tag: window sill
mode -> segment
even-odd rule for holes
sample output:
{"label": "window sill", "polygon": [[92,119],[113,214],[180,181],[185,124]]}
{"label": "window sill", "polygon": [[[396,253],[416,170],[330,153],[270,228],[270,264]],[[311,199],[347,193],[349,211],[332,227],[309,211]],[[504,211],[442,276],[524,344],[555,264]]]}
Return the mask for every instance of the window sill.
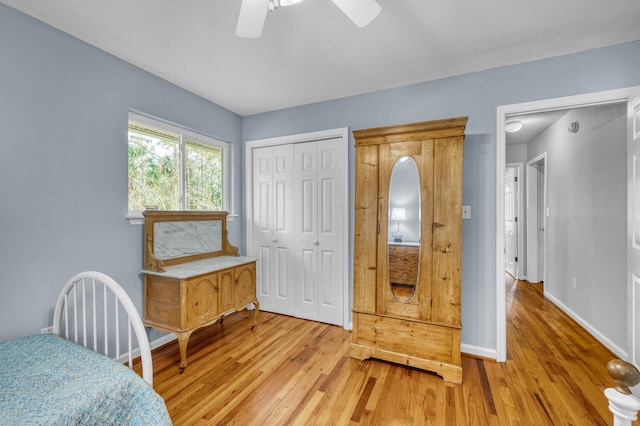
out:
{"label": "window sill", "polygon": [[142,211],[129,211],[126,217],[130,224],[131,225],[143,225],[144,223],[144,216],[142,215]]}

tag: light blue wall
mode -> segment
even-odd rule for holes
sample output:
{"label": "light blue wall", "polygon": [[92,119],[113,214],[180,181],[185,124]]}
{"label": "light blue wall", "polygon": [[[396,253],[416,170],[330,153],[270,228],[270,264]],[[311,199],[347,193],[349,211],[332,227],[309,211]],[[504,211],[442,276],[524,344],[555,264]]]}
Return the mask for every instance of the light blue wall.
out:
{"label": "light blue wall", "polygon": [[[0,5],[0,183],[0,341],[37,332],[51,323],[53,305],[64,283],[77,272],[89,269],[105,272],[120,282],[142,313],[142,280],[141,275],[143,230],[141,226],[131,226],[125,218],[127,210],[127,119],[129,110],[139,110],[192,128],[238,146],[241,139],[241,120],[239,116],[5,6]],[[230,238],[234,244],[242,243],[239,221],[230,224]]]}
{"label": "light blue wall", "polygon": [[[463,203],[471,206],[472,219],[463,221],[463,251],[462,344],[492,351],[496,346],[496,321],[495,254],[496,248],[495,208],[496,110],[498,106],[640,85],[640,41],[596,50],[438,80],[341,99],[256,115],[243,118],[243,140],[251,140],[339,127],[348,127],[352,130],[459,116],[469,116],[465,139],[464,160]],[[350,168],[350,205],[353,205],[354,161],[353,138],[350,134],[349,164]],[[352,257],[353,239],[350,233],[350,248]],[[353,215],[351,211],[350,224],[352,229]],[[362,69],[363,73],[376,71]]]}
{"label": "light blue wall", "polygon": [[[0,282],[0,341],[37,331],[50,323],[52,304],[63,282],[82,269],[98,269],[120,281],[141,311],[142,283],[139,271],[142,264],[142,230],[124,220],[127,208],[126,147],[126,123],[128,110],[137,110],[181,124],[235,145],[233,165],[236,209],[242,216],[244,201],[244,155],[242,141],[341,127],[355,129],[469,115],[464,157],[464,203],[472,206],[472,219],[463,223],[463,344],[495,349],[495,198],[496,106],[507,104],[640,85],[640,42],[482,72],[242,118],[234,114],[0,4],[0,266],[3,273]],[[230,241],[244,249],[244,222],[240,220],[230,223]],[[353,147],[349,152],[350,180],[350,205],[353,205]]]}

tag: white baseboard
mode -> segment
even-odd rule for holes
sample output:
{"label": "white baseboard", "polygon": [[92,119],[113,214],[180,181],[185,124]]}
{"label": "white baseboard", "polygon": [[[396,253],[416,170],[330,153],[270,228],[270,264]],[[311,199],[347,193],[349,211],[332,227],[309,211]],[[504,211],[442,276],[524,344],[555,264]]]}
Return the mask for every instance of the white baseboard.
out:
{"label": "white baseboard", "polygon": [[615,344],[604,335],[582,318],[565,305],[559,300],[549,293],[545,291],[544,296],[551,302],[571,318],[578,323],[602,344],[622,359],[627,359],[627,352]]}
{"label": "white baseboard", "polygon": [[168,334],[162,336],[159,338],[152,341],[150,341],[150,346],[151,350],[153,350],[175,340],[177,340],[177,336],[175,334],[171,333],[166,333]]}
{"label": "white baseboard", "polygon": [[497,359],[497,352],[495,348],[488,348],[471,345],[462,343],[461,346],[461,352],[469,355],[493,359]]}
{"label": "white baseboard", "polygon": [[[157,339],[149,342],[151,351],[159,347],[172,341],[177,340],[177,336],[173,333],[169,333],[164,335]],[[124,353],[117,358],[119,362],[124,363],[128,362],[128,353]],[[131,351],[131,355],[133,359],[140,357],[140,348],[136,348]]]}

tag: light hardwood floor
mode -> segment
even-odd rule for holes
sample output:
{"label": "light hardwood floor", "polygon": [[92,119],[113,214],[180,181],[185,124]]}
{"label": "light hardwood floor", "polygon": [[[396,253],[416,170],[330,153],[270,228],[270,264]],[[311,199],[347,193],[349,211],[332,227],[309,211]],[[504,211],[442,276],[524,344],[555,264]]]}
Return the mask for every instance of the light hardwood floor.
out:
{"label": "light hardwood floor", "polygon": [[357,361],[348,357],[350,333],[339,327],[264,312],[260,313],[257,328],[249,330],[252,312],[245,311],[228,316],[222,324],[216,324],[194,334],[189,343],[188,366],[183,374],[178,374],[179,356],[176,341],[154,351],[155,389],[165,400],[175,425],[567,425],[600,425],[613,424],[603,391],[613,385],[606,372],[606,362],[616,357],[543,297],[540,284],[507,281],[508,359],[505,364],[463,355],[463,385],[448,384],[435,374],[377,360]]}

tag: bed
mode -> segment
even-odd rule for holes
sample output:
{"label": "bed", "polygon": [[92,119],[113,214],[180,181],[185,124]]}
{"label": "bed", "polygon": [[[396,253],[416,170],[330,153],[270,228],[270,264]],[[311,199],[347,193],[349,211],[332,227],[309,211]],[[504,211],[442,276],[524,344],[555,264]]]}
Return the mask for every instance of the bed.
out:
{"label": "bed", "polygon": [[[87,271],[76,275],[67,283],[61,292],[54,310],[53,334],[44,334],[24,337],[0,344],[0,425],[60,424],[97,425],[171,425],[165,402],[153,389],[153,369],[148,338],[137,310],[125,292],[113,279],[99,272]],[[139,352],[142,365],[142,377],[131,368]]]}

